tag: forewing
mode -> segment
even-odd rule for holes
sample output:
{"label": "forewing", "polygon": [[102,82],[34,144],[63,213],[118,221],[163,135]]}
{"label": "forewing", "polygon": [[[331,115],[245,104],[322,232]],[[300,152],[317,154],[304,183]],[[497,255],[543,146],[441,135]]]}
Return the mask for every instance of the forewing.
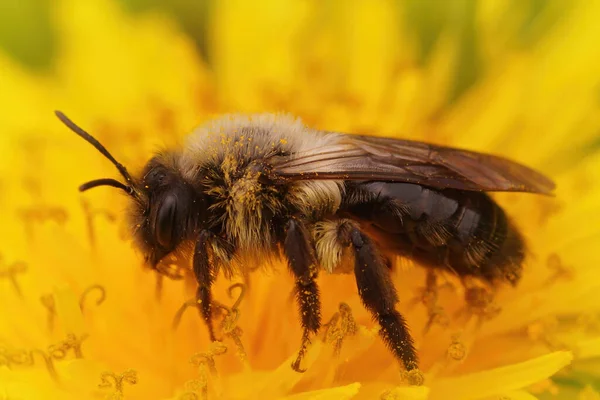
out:
{"label": "forewing", "polygon": [[271,160],[273,177],[288,180],[329,179],[354,180],[368,180],[415,183],[436,188],[449,188],[478,191],[507,191],[551,194],[555,186],[550,179],[528,167],[501,157],[414,141],[377,137],[340,134],[340,140],[335,144],[313,149],[287,157],[278,157]]}

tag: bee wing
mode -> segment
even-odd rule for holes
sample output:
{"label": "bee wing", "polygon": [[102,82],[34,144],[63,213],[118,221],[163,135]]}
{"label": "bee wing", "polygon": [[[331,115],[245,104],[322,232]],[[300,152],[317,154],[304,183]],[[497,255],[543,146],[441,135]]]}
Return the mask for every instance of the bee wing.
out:
{"label": "bee wing", "polygon": [[336,179],[345,180],[368,180],[415,183],[436,188],[449,188],[476,191],[506,191],[551,194],[556,185],[547,177],[525,166],[501,157],[414,141],[377,137],[340,134],[340,140],[335,144],[296,153],[289,157],[277,157],[271,160],[274,177],[286,180]]}

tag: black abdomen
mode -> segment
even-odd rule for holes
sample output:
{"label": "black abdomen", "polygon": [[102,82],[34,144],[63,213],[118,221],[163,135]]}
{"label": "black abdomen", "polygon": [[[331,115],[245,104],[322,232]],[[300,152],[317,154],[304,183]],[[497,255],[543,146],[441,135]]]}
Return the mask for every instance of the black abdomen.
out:
{"label": "black abdomen", "polygon": [[475,276],[490,281],[501,278],[515,284],[520,277],[524,253],[524,242],[501,208],[486,194],[482,192],[451,190],[437,190],[415,184],[378,182],[348,183],[345,197],[340,212],[362,222],[363,227],[387,250],[410,258],[429,267],[450,269],[461,276]]}

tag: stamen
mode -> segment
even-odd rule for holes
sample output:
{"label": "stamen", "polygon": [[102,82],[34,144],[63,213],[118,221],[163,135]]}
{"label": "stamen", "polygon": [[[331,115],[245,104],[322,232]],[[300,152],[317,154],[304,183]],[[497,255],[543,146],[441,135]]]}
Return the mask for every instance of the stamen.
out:
{"label": "stamen", "polygon": [[61,344],[66,351],[72,349],[75,357],[79,359],[83,358],[82,349],[82,345],[83,341],[87,339],[89,336],[88,334],[84,334],[80,338],[73,334],[68,334],[67,337]]}
{"label": "stamen", "polygon": [[237,324],[240,317],[239,307],[244,297],[246,290],[246,285],[242,283],[235,283],[228,288],[228,293],[231,299],[233,296],[233,291],[239,287],[240,291],[236,300],[230,309],[223,305],[218,303],[215,305],[225,311],[225,316],[221,324],[221,328],[225,336],[230,337],[236,346],[236,353],[246,369],[250,369],[250,366],[248,362],[248,357],[242,342],[241,337],[243,333],[242,329]]}
{"label": "stamen", "polygon": [[96,250],[96,240],[95,225],[94,221],[96,217],[101,216],[110,222],[116,222],[116,216],[112,213],[106,210],[98,209],[93,209],[90,203],[87,199],[82,199],[81,203],[85,216],[88,234],[88,239],[90,243],[92,250]]}
{"label": "stamen", "polygon": [[10,368],[14,365],[25,367],[33,367],[35,364],[36,355],[41,357],[48,372],[54,381],[59,382],[60,380],[53,361],[58,361],[63,360],[67,357],[69,350],[73,349],[76,358],[82,358],[81,345],[82,341],[87,339],[87,334],[79,338],[71,334],[65,340],[49,346],[46,351],[36,348],[29,350],[19,349],[13,350],[6,347],[0,347],[0,366],[4,365]]}
{"label": "stamen", "polygon": [[34,365],[33,353],[31,351],[23,349],[17,349],[11,353],[7,353],[9,361],[9,364],[13,364],[21,366],[25,366],[29,367]]}
{"label": "stamen", "polygon": [[48,346],[48,353],[52,359],[59,360],[64,360],[67,355],[68,346],[65,346],[64,342],[60,342],[60,343]]}
{"label": "stamen", "polygon": [[226,334],[231,338],[234,343],[236,347],[236,353],[240,359],[243,365],[246,370],[250,370],[250,365],[248,360],[248,356],[246,352],[242,342],[241,337],[243,333],[242,329],[238,325],[236,327]]}
{"label": "stamen", "polygon": [[160,302],[162,298],[162,295],[164,283],[164,277],[160,273],[156,273],[155,276],[155,298],[157,302]]}
{"label": "stamen", "polygon": [[564,209],[564,205],[559,202],[554,198],[545,198],[543,195],[538,198],[538,208],[539,212],[537,226],[544,227],[551,219],[551,218],[559,213]]}
{"label": "stamen", "polygon": [[467,287],[465,293],[466,307],[458,312],[459,315],[466,313],[469,319],[474,316],[479,319],[479,324],[492,319],[499,315],[502,309],[495,303],[493,294],[490,290],[483,287],[473,286],[475,287]]}
{"label": "stamen", "polygon": [[92,292],[97,291],[99,296],[96,301],[97,306],[101,305],[106,299],[106,289],[102,285],[96,284],[91,286],[84,290],[80,297],[79,303],[81,311],[83,311],[85,306],[85,302],[88,295]]}
{"label": "stamen", "polygon": [[175,262],[170,262],[164,261],[159,263],[156,267],[156,271],[160,274],[172,280],[184,280],[187,270],[186,268],[179,265]]}
{"label": "stamen", "polygon": [[200,392],[203,399],[206,399],[208,395],[208,385],[211,378],[216,382],[213,383],[217,384],[216,380],[219,378],[218,372],[216,368],[215,356],[224,355],[228,348],[221,342],[212,342],[208,351],[203,353],[197,353],[192,356],[190,360],[191,363],[198,368],[198,372],[199,376],[197,380],[194,381],[194,392]]}
{"label": "stamen", "polygon": [[[229,295],[233,298],[233,290],[240,288],[240,292],[234,304],[231,308],[215,300],[212,301],[213,314],[213,318],[220,318],[215,314],[223,311],[223,318],[220,325],[220,328],[225,337],[231,338],[236,347],[236,353],[246,369],[250,368],[248,361],[248,356],[243,345],[241,338],[243,331],[237,324],[240,317],[240,312],[239,307],[246,291],[246,286],[242,283],[235,283],[228,288]],[[186,310],[190,307],[195,307],[199,308],[200,306],[196,299],[190,299],[183,304],[177,312],[173,320],[172,325],[173,330],[177,329]]]}
{"label": "stamen", "polygon": [[552,351],[563,350],[568,350],[568,346],[558,338],[559,322],[556,317],[549,317],[530,324],[527,328],[527,332],[528,336],[531,340],[543,343],[546,346]]}
{"label": "stamen", "polygon": [[346,337],[355,335],[358,330],[357,325],[353,317],[351,309],[346,303],[339,303],[339,311],[335,313],[327,324],[325,324],[324,341],[333,344],[334,352],[334,356],[337,357],[340,355],[343,342]]}
{"label": "stamen", "polygon": [[204,400],[208,399],[208,387],[207,382],[203,381],[199,379],[190,380],[184,383],[184,388],[185,392],[179,395],[178,400],[198,400],[202,399]]}
{"label": "stamen", "polygon": [[425,381],[425,377],[423,373],[418,369],[413,369],[409,371],[404,370],[401,375],[403,380],[412,386],[421,386],[423,385]]}
{"label": "stamen", "polygon": [[48,221],[52,221],[56,223],[60,226],[64,226],[64,225],[68,218],[68,213],[63,207],[43,206],[33,206],[31,207],[23,208],[18,211],[19,216],[25,226],[26,233],[29,239],[33,239],[34,235],[34,230],[33,228],[35,224],[41,224]]}
{"label": "stamen", "polygon": [[0,366],[4,365],[10,368],[14,365],[23,366],[33,366],[34,362],[31,351],[29,351],[22,349],[18,349],[14,350],[10,348],[6,347],[0,347]]}
{"label": "stamen", "polygon": [[214,376],[218,376],[218,374],[214,357],[225,354],[228,348],[221,342],[216,341],[211,343],[209,350],[207,352],[199,353],[194,354],[191,358],[190,361],[192,364],[201,369],[207,368],[210,373]]}
{"label": "stamen", "polygon": [[[240,315],[239,309],[235,308],[230,309],[226,306],[217,302],[214,302],[215,308],[223,310],[225,312],[225,316],[222,321],[220,327],[224,335],[232,339],[236,347],[236,353],[246,369],[250,369],[248,361],[248,357],[242,342],[241,337],[243,333],[242,329],[237,325]],[[234,306],[239,305],[239,299],[238,300]],[[243,297],[240,293],[240,298]]]}
{"label": "stamen", "polygon": [[443,328],[447,328],[450,323],[449,317],[443,308],[439,306],[436,306],[429,310],[428,311],[428,319],[426,324],[423,330],[423,335],[427,334],[433,325],[438,325]]}
{"label": "stamen", "polygon": [[240,288],[240,292],[234,304],[231,308],[233,309],[231,310],[237,310],[243,299],[246,291],[246,287],[245,284],[241,283],[235,283],[228,288],[228,293],[231,299],[232,297],[233,299],[233,290],[237,288]]}
{"label": "stamen", "polygon": [[413,306],[419,303],[423,304],[427,311],[428,318],[426,324],[423,329],[423,335],[427,334],[433,325],[437,324],[445,328],[450,324],[449,318],[444,309],[438,305],[439,296],[439,292],[441,289],[448,288],[452,289],[454,288],[452,284],[448,282],[438,287],[436,271],[431,270],[427,270],[425,286],[418,289],[417,296],[412,299],[410,303]]}
{"label": "stamen", "polygon": [[174,330],[176,330],[180,324],[182,318],[184,313],[190,307],[199,307],[199,305],[196,299],[195,298],[187,301],[179,308],[174,318],[173,317],[172,328]]}
{"label": "stamen", "polygon": [[[27,265],[23,262],[18,261],[6,267],[0,266],[0,279],[7,279],[11,284],[17,295],[22,298],[23,294],[21,288],[17,279],[17,275],[24,274],[28,269]],[[0,258],[0,262],[2,261]]]}
{"label": "stamen", "polygon": [[237,322],[239,319],[239,310],[231,308],[223,304],[216,301],[212,301],[213,309],[213,318],[220,312],[217,310],[221,310],[223,312],[224,316],[220,326],[224,333],[230,332],[237,326]]}
{"label": "stamen", "polygon": [[459,340],[460,336],[459,334],[453,334],[452,337],[452,342],[448,348],[447,353],[448,357],[456,361],[461,361],[465,359],[467,354],[467,347],[463,342]]}
{"label": "stamen", "polygon": [[54,381],[59,382],[59,378],[56,370],[54,364],[52,355],[39,349],[34,349],[30,351],[31,355],[31,359],[33,360],[33,355],[37,354],[41,356],[48,371],[51,377]]}
{"label": "stamen", "polygon": [[334,340],[331,339],[336,336],[337,326],[338,322],[341,317],[339,311],[334,313],[329,321],[323,325],[324,332],[323,333],[323,341],[326,343],[330,343]]}
{"label": "stamen", "polygon": [[102,389],[107,388],[113,388],[112,397],[122,399],[124,395],[124,384],[126,383],[134,386],[138,382],[137,371],[129,369],[118,375],[110,371],[106,371],[102,373],[100,378],[102,382],[97,386]]}
{"label": "stamen", "polygon": [[[54,330],[54,324],[57,314],[55,299],[53,294],[45,294],[40,297],[41,304],[48,310],[47,319],[47,324],[49,332]],[[105,301],[106,297],[106,289],[102,285],[96,284],[86,288],[80,297],[79,302],[79,306],[82,312],[84,311],[85,303],[88,296],[92,292],[96,291],[99,295],[96,301],[96,305],[100,305]]]}
{"label": "stamen", "polygon": [[74,334],[69,334],[66,339],[56,344],[50,345],[46,351],[39,349],[34,349],[30,351],[28,357],[24,351],[13,355],[12,360],[15,364],[26,365],[32,366],[34,363],[34,355],[37,354],[41,356],[50,375],[55,381],[59,382],[59,378],[55,368],[54,361],[64,360],[67,356],[69,350],[73,349],[76,358],[82,358],[81,343],[89,336],[85,335],[78,339]]}
{"label": "stamen", "polygon": [[[30,196],[33,201],[38,201],[43,198],[43,194],[41,182],[40,177],[36,175],[30,175],[22,177],[21,182],[22,186],[25,190]],[[36,157],[32,155],[32,159],[36,159]]]}
{"label": "stamen", "polygon": [[45,294],[40,297],[40,300],[43,306],[47,309],[48,313],[47,318],[47,326],[49,331],[53,331],[54,327],[54,323],[57,313],[54,298],[52,294]]}
{"label": "stamen", "polygon": [[551,272],[550,276],[545,283],[546,287],[555,283],[560,280],[569,281],[573,280],[575,276],[575,270],[571,266],[567,266],[563,264],[560,258],[557,253],[553,253],[548,256],[546,263],[548,268]]}

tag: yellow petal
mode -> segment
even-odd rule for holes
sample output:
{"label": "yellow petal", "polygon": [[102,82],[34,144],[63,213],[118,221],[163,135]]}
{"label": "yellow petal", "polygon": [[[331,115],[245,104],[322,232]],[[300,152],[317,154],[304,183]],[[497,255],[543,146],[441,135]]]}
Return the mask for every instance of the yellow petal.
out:
{"label": "yellow petal", "polygon": [[78,336],[82,335],[85,331],[85,327],[82,313],[79,304],[79,302],[74,292],[68,287],[62,287],[56,289],[54,292],[55,303],[56,307],[56,312],[63,329],[66,334],[74,334]]}
{"label": "yellow petal", "polygon": [[432,383],[430,399],[446,399],[449,394],[455,399],[465,400],[482,398],[506,392],[506,390],[516,390],[542,380],[552,375],[570,363],[573,357],[571,352],[559,351],[517,364],[453,378],[439,380]]}
{"label": "yellow petal", "polygon": [[422,386],[418,387],[397,387],[385,392],[381,395],[381,399],[386,400],[425,400],[429,398],[430,389],[427,387]]}
{"label": "yellow petal", "polygon": [[499,399],[510,400],[536,400],[539,398],[526,391],[521,390],[517,391],[514,391],[501,394],[502,395],[491,397],[493,398],[488,398],[488,400],[495,400]]}
{"label": "yellow petal", "polygon": [[573,351],[577,359],[586,359],[591,358],[600,357],[600,337],[581,341],[575,344]]}
{"label": "yellow petal", "polygon": [[[292,355],[275,370],[271,372],[259,386],[257,393],[259,393],[261,398],[272,398],[281,395],[290,391],[294,385],[298,383],[302,379],[304,375],[293,370],[291,367],[292,362],[296,359],[296,355]],[[310,345],[302,363],[302,368],[309,368],[315,362],[322,350],[323,345],[320,341],[316,341]]]}
{"label": "yellow petal", "polygon": [[588,385],[581,391],[579,395],[578,400],[600,400],[600,393],[599,393],[592,387]]}
{"label": "yellow petal", "polygon": [[359,392],[361,385],[358,383],[355,383],[345,386],[308,392],[301,393],[294,395],[283,397],[280,399],[282,400],[344,400],[353,398]]}

